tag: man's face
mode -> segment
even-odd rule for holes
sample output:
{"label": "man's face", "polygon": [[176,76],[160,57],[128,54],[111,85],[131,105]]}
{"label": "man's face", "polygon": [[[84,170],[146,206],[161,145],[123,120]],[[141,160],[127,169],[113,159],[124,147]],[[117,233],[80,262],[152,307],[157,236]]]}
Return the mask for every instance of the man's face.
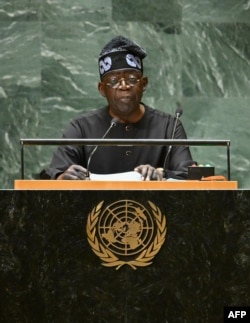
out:
{"label": "man's face", "polygon": [[139,108],[143,92],[146,88],[148,82],[147,77],[144,77],[140,71],[135,70],[131,69],[132,70],[124,70],[114,71],[106,74],[102,80],[99,84],[99,90],[102,95],[107,99],[109,106],[110,112],[115,116],[123,118],[126,118],[135,113]]}

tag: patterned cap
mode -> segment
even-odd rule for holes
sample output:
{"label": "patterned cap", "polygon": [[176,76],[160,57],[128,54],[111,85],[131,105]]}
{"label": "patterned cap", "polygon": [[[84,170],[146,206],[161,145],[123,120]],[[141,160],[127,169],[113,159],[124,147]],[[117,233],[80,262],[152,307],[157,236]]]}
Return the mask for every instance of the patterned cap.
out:
{"label": "patterned cap", "polygon": [[100,78],[103,78],[104,75],[110,72],[115,70],[126,69],[135,69],[141,71],[143,74],[143,68],[142,59],[146,57],[147,55],[146,51],[142,47],[128,39],[122,36],[117,36],[106,44],[102,50],[99,56],[99,68]]}

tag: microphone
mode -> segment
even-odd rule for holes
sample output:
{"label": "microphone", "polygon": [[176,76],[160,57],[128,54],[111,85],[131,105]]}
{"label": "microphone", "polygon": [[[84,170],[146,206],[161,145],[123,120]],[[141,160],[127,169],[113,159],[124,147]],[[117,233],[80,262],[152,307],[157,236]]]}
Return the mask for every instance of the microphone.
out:
{"label": "microphone", "polygon": [[[183,108],[182,110],[181,105],[178,101],[177,103],[177,108],[175,112],[176,118],[179,119],[183,113]],[[175,126],[176,128],[176,123]],[[177,121],[176,122],[177,124]]]}
{"label": "microphone", "polygon": [[[171,139],[174,139],[176,129],[177,125],[177,123],[179,119],[183,113],[183,108],[182,110],[181,106],[179,102],[177,102],[177,108],[175,112],[175,121],[172,134]],[[170,154],[170,153],[172,149],[172,145],[169,146],[164,162],[163,167],[164,171],[165,170]]]}
{"label": "microphone", "polygon": [[[86,180],[89,180],[90,178],[90,174],[89,169],[91,160],[94,154],[99,146],[97,144],[91,152],[88,159],[87,164],[87,169],[86,167],[87,171]],[[107,136],[111,129],[117,125],[118,121],[118,119],[117,118],[113,118],[111,121],[110,125],[106,132],[105,133],[102,137],[101,139],[103,139]]]}

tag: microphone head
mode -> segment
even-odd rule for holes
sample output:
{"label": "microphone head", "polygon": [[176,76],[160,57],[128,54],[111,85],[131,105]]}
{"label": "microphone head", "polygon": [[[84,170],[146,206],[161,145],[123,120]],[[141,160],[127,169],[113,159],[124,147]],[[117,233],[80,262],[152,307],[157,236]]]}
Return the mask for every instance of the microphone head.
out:
{"label": "microphone head", "polygon": [[117,124],[119,121],[115,116],[111,121],[111,125],[112,127],[117,125]]}
{"label": "microphone head", "polygon": [[176,117],[179,118],[183,113],[183,109],[182,109],[180,104],[178,102],[177,107],[177,108],[175,112]]}

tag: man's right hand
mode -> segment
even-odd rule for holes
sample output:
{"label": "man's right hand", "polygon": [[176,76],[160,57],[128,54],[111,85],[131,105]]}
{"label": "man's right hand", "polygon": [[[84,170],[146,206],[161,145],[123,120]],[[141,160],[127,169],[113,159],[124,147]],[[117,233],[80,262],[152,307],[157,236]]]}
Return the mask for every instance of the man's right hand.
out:
{"label": "man's right hand", "polygon": [[60,174],[57,178],[57,180],[85,180],[87,176],[87,170],[83,167],[79,165],[71,165],[65,172]]}

